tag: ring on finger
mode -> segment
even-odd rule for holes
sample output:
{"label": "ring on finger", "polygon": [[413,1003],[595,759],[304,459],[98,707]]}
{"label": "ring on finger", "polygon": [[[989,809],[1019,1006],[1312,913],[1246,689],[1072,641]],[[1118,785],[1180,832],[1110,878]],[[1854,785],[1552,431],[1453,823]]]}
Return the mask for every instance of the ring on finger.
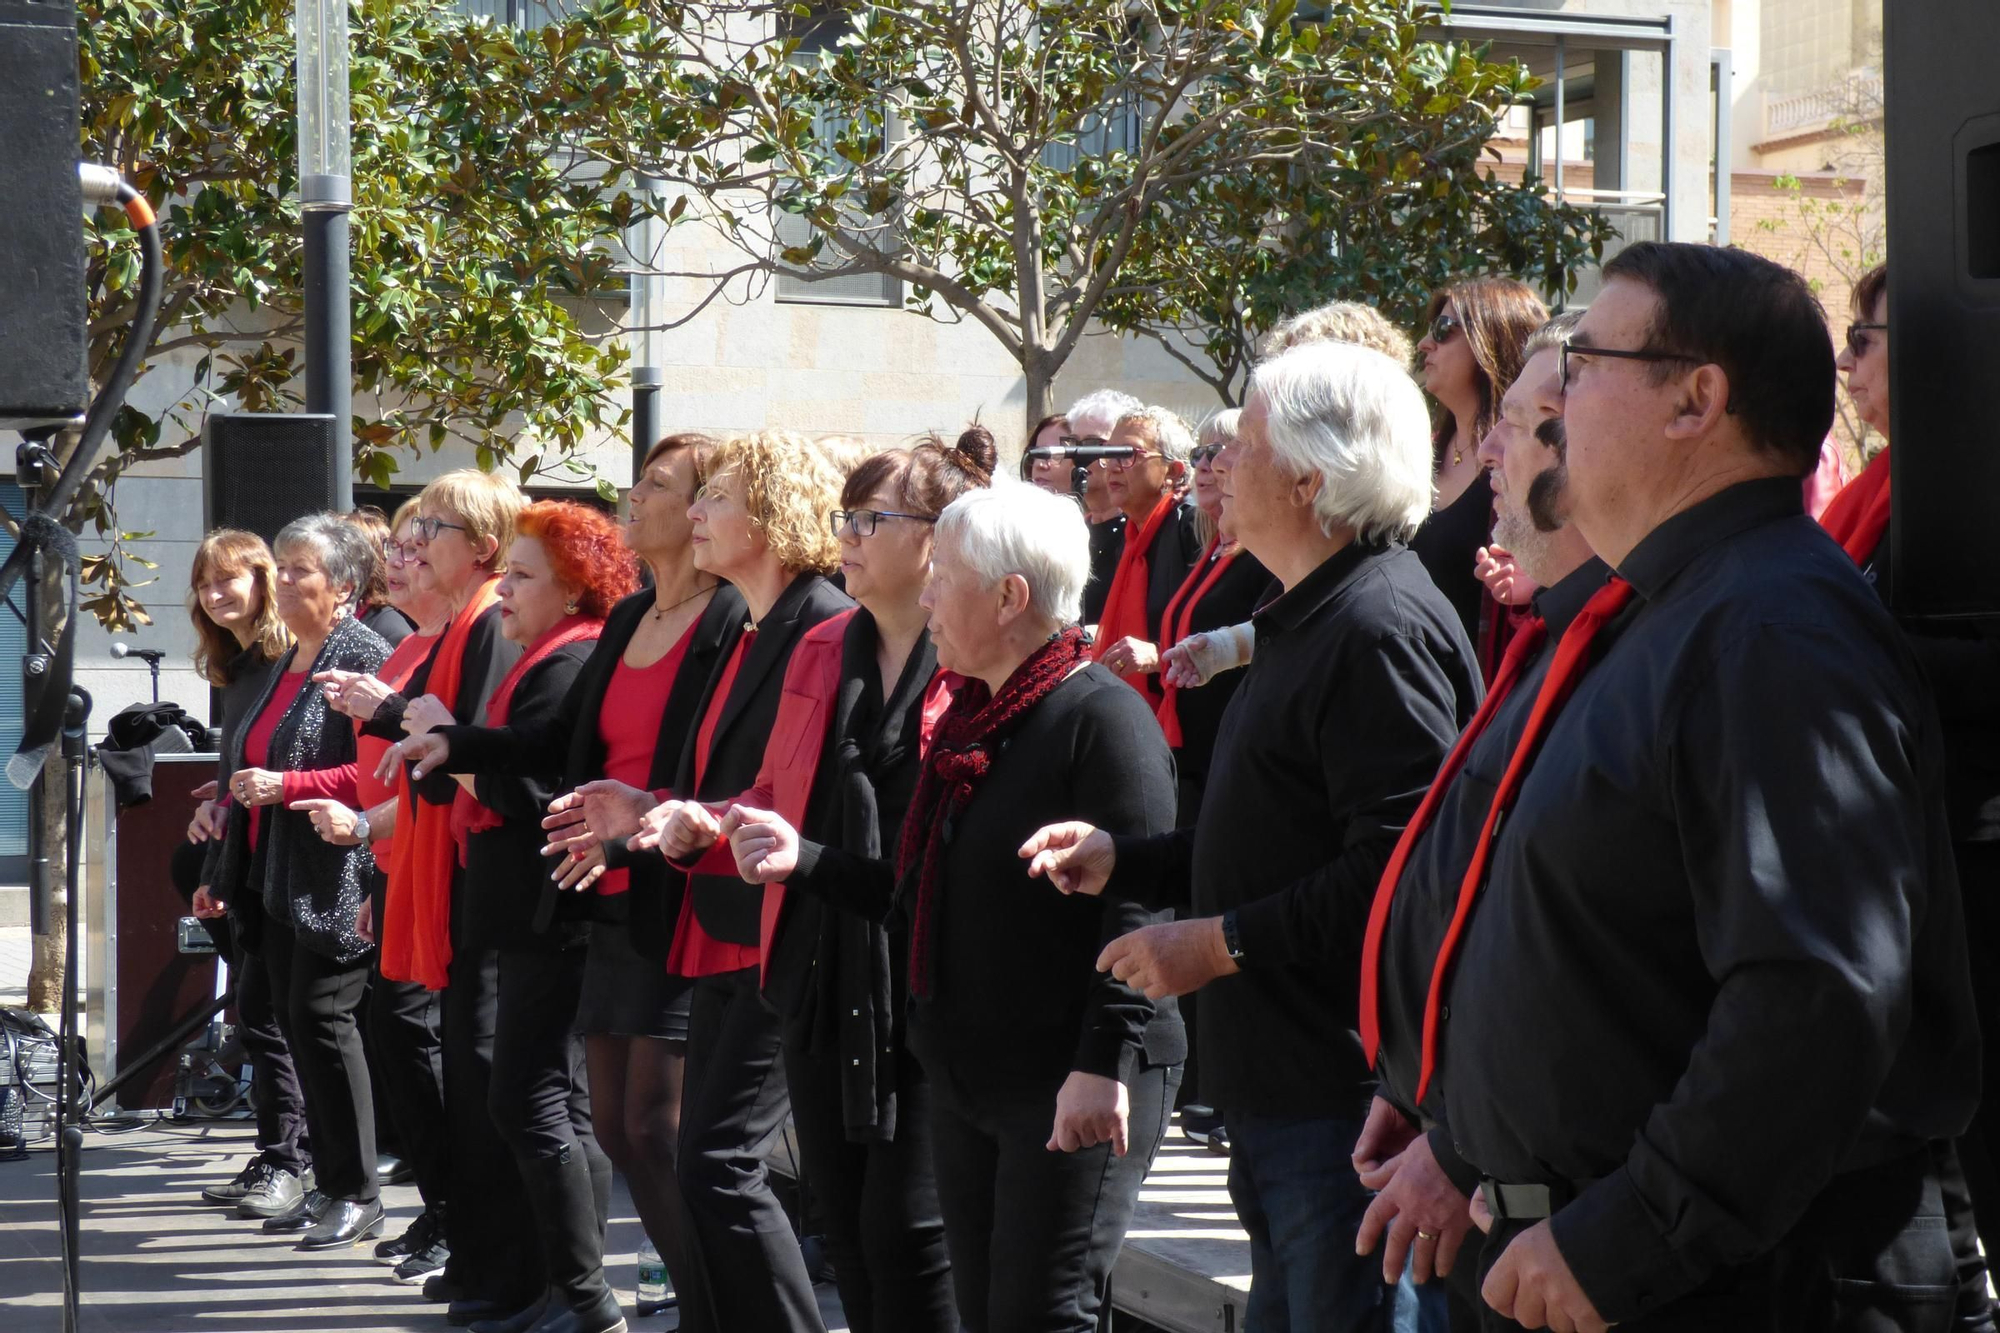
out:
{"label": "ring on finger", "polygon": [[1434,1241],[1438,1239],[1438,1233],[1427,1231],[1420,1228],[1416,1234],[1419,1239],[1424,1240]]}

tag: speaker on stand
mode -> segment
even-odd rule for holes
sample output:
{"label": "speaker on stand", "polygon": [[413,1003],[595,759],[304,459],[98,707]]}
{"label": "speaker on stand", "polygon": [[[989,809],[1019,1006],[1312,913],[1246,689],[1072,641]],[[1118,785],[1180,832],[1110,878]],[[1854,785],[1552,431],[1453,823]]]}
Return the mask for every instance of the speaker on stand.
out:
{"label": "speaker on stand", "polygon": [[335,507],[338,470],[346,461],[333,416],[320,414],[214,413],[208,417],[203,433],[204,526],[208,530],[226,526],[253,532],[269,543],[286,523],[308,514],[331,510]]}

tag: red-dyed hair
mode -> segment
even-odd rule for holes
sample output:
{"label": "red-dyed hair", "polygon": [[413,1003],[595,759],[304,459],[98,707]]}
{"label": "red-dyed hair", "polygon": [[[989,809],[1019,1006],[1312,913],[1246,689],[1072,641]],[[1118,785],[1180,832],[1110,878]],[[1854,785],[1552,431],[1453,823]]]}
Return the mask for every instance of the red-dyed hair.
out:
{"label": "red-dyed hair", "polygon": [[601,620],[617,601],[638,588],[637,560],[625,546],[617,522],[600,510],[580,503],[565,501],[536,501],[522,509],[516,521],[516,535],[541,541],[557,582],[576,591],[579,614]]}

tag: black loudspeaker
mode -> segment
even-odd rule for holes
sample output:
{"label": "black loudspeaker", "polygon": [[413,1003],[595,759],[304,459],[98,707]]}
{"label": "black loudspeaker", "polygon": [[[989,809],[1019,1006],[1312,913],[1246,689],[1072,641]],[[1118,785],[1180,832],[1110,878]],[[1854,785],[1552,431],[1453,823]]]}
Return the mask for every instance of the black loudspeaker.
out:
{"label": "black loudspeaker", "polygon": [[209,415],[203,433],[204,528],[230,527],[251,531],[270,543],[285,524],[302,516],[334,508],[337,468],[344,463],[331,414],[213,414]]}
{"label": "black loudspeaker", "polygon": [[87,406],[82,198],[78,177],[80,131],[77,23],[73,0],[0,0],[0,428],[21,428],[79,418]]}
{"label": "black loudspeaker", "polygon": [[2000,78],[2000,6],[1987,0],[1901,0],[1883,5],[1892,427],[1892,602],[1902,614],[1931,617],[2000,616],[2000,567],[1989,554],[2000,508],[2000,428],[1992,405],[2000,376]]}

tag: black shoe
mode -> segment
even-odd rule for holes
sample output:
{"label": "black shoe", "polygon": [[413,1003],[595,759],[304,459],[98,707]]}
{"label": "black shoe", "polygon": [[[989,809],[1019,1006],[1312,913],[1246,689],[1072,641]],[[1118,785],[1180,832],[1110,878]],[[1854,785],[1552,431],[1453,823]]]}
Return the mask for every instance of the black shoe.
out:
{"label": "black shoe", "polygon": [[408,1183],[415,1180],[415,1168],[408,1160],[392,1153],[379,1153],[377,1161],[377,1174],[379,1184],[386,1187]]}
{"label": "black shoe", "polygon": [[449,1260],[449,1249],[441,1237],[423,1249],[407,1257],[395,1267],[392,1277],[399,1283],[406,1285],[428,1284],[429,1280],[442,1275]]}
{"label": "black shoe", "polygon": [[628,1326],[615,1295],[608,1290],[587,1309],[556,1308],[540,1323],[533,1326],[529,1333],[627,1333]]}
{"label": "black shoe", "polygon": [[404,1260],[424,1249],[442,1236],[443,1230],[438,1210],[425,1208],[398,1237],[380,1242],[374,1249],[374,1256],[378,1261],[397,1266]]}
{"label": "black shoe", "polygon": [[303,1233],[314,1228],[335,1202],[315,1189],[305,1192],[291,1209],[268,1218],[261,1226],[265,1233]]}
{"label": "black shoe", "polygon": [[260,1177],[260,1166],[268,1170],[260,1157],[252,1157],[238,1174],[228,1181],[206,1187],[201,1193],[202,1200],[207,1203],[223,1205],[232,1205],[241,1201],[251,1187]]}
{"label": "black shoe", "polygon": [[365,1201],[335,1200],[321,1218],[302,1238],[298,1247],[305,1252],[349,1247],[379,1233],[384,1225],[385,1216],[379,1199]]}
{"label": "black shoe", "polygon": [[538,1299],[509,1317],[481,1320],[470,1325],[470,1333],[528,1333],[548,1315],[551,1292],[545,1291]]}
{"label": "black shoe", "polygon": [[432,1302],[455,1304],[467,1299],[467,1294],[461,1285],[441,1273],[426,1280],[423,1285],[422,1293],[425,1299]]}
{"label": "black shoe", "polygon": [[1218,1124],[1207,1134],[1206,1145],[1210,1154],[1225,1157],[1230,1155],[1230,1146],[1227,1128],[1225,1124]]}
{"label": "black shoe", "polygon": [[447,1311],[448,1322],[455,1326],[464,1327],[475,1323],[510,1318],[519,1311],[520,1306],[481,1298],[470,1298],[451,1301]]}
{"label": "black shoe", "polygon": [[298,1177],[288,1171],[260,1162],[252,1167],[253,1177],[245,1192],[235,1203],[236,1215],[243,1218],[272,1218],[289,1213],[297,1207],[307,1188]]}

